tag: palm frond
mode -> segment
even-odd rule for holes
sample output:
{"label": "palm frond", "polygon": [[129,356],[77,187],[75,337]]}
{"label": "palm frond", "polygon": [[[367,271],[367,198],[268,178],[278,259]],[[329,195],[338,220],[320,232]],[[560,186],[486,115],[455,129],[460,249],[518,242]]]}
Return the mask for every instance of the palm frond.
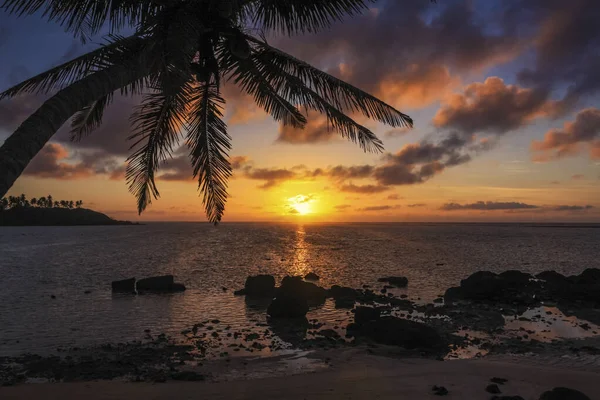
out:
{"label": "palm frond", "polygon": [[5,0],[0,4],[0,9],[19,16],[30,15],[37,13],[41,13],[43,17],[52,22],[56,22],[65,28],[68,32],[72,32],[86,41],[90,37],[98,33],[108,20],[111,32],[116,32],[126,26],[130,26],[141,23],[161,9],[161,2],[153,0]]}
{"label": "palm frond", "polygon": [[26,80],[0,93],[0,99],[12,97],[22,93],[28,93],[47,94],[52,91],[59,90],[79,80],[92,73],[109,67],[109,66],[123,63],[130,59],[139,55],[142,48],[148,44],[148,40],[135,36],[126,37],[112,36],[107,38],[106,44],[101,47]]}
{"label": "palm frond", "polygon": [[258,46],[257,59],[267,60],[281,70],[300,79],[305,85],[311,88],[321,96],[326,102],[343,111],[358,112],[369,118],[394,127],[413,127],[413,121],[409,116],[397,110],[391,106],[371,95],[300,60],[284,52],[269,45],[263,41],[247,35],[246,39]]}
{"label": "palm frond", "polygon": [[71,141],[80,141],[83,137],[88,135],[101,125],[105,109],[112,101],[113,93],[106,95],[95,101],[77,113],[73,118],[71,122]]}
{"label": "palm frond", "polygon": [[315,32],[330,27],[332,23],[340,20],[347,16],[359,14],[368,9],[368,4],[375,0],[258,0],[250,2],[248,14],[252,16],[253,23],[260,28],[267,30],[275,30],[290,35],[309,32]]}
{"label": "palm frond", "polygon": [[295,128],[303,128],[306,123],[306,118],[296,107],[283,97],[278,94],[277,91],[257,68],[252,58],[242,60],[234,56],[223,47],[219,53],[219,63],[222,73],[227,76],[245,92],[253,96],[256,103],[276,120]]}
{"label": "palm frond", "polygon": [[232,169],[228,157],[228,153],[231,148],[231,138],[227,133],[227,127],[223,119],[223,106],[225,101],[219,94],[217,86],[206,81],[197,91],[192,100],[192,105],[187,126],[188,135],[187,139],[193,168],[194,177],[198,177],[199,189],[203,195],[203,202],[209,221],[215,224],[220,222],[225,210],[225,206],[227,198],[227,182],[232,173]]}
{"label": "palm frond", "polygon": [[309,87],[300,79],[282,70],[268,60],[255,55],[259,73],[267,80],[273,82],[274,86],[278,87],[283,96],[297,104],[318,112],[326,116],[330,128],[338,132],[345,138],[359,145],[364,151],[371,152],[379,152],[383,151],[383,143],[372,131],[356,122],[350,117],[327,101],[315,91]]}
{"label": "palm frond", "polygon": [[153,93],[147,94],[132,116],[133,133],[128,139],[133,141],[131,148],[137,148],[127,159],[126,178],[130,192],[136,196],[138,205],[138,212],[141,214],[151,202],[153,197],[158,198],[159,192],[155,182],[155,173],[161,164],[171,156],[173,150],[179,139],[179,131],[185,120],[186,106],[186,99],[189,92],[189,84],[182,87],[171,87],[166,91],[162,91],[160,87]]}

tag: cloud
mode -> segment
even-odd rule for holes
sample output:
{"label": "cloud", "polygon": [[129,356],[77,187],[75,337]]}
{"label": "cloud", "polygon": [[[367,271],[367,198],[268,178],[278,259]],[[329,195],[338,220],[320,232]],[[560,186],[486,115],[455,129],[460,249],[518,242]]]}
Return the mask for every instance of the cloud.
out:
{"label": "cloud", "polygon": [[105,153],[101,152],[72,154],[62,145],[55,143],[48,143],[32,160],[24,171],[22,175],[43,178],[47,178],[65,180],[71,180],[85,178],[97,175],[106,175],[111,179],[120,179],[124,171],[123,164]]}
{"label": "cloud", "polygon": [[338,210],[342,211],[352,207],[351,205],[347,204],[343,204],[341,205],[337,205],[334,207]]}
{"label": "cloud", "polygon": [[398,128],[396,129],[392,129],[385,132],[384,135],[385,138],[393,138],[402,137],[409,133],[411,129],[407,128]]}
{"label": "cloud", "polygon": [[326,117],[316,112],[310,112],[308,115],[308,121],[306,125],[303,129],[296,128],[280,124],[277,142],[293,144],[310,144],[327,142],[340,135],[334,130],[328,122]]}
{"label": "cloud", "polygon": [[548,131],[545,135],[543,140],[539,141],[534,140],[531,144],[531,149],[534,154],[534,160],[541,161],[546,161],[552,159],[556,159],[579,154],[583,150],[585,146],[589,146],[591,158],[595,158],[600,159],[596,153],[600,147],[600,109],[594,108],[588,108],[579,112],[576,116],[574,121],[566,122],[562,129],[555,129]]}
{"label": "cloud", "polygon": [[277,168],[273,169],[265,168],[251,168],[246,170],[245,175],[246,179],[266,181],[258,187],[261,189],[270,189],[274,187],[278,186],[285,181],[292,180],[297,177],[296,173],[292,171],[287,169]]}
{"label": "cloud", "polygon": [[400,208],[400,206],[393,206],[385,205],[383,206],[373,206],[362,208],[357,209],[357,211],[368,212],[384,211],[389,210]]}
{"label": "cloud", "polygon": [[230,160],[231,166],[233,170],[237,170],[241,169],[246,166],[247,166],[251,159],[247,156],[234,156],[230,158]]}
{"label": "cloud", "polygon": [[426,204],[420,203],[416,203],[418,204],[409,204],[408,207],[411,208],[417,208],[426,207]]}
{"label": "cloud", "polygon": [[478,202],[469,204],[447,203],[442,206],[441,210],[447,211],[468,210],[494,211],[499,210],[507,210],[530,209],[536,209],[540,206],[517,202],[508,202],[478,201]]}
{"label": "cloud", "polygon": [[346,184],[348,185],[343,185],[338,188],[342,192],[353,193],[368,194],[372,194],[379,193],[390,190],[390,188],[386,186],[378,185],[362,185]]}
{"label": "cloud", "polygon": [[404,198],[402,197],[397,194],[391,194],[386,198],[389,200],[399,200]]}
{"label": "cloud", "polygon": [[326,174],[332,178],[340,181],[352,179],[356,179],[369,178],[372,174],[374,170],[374,167],[370,165],[346,166],[338,165],[327,170]]}
{"label": "cloud", "polygon": [[585,178],[585,175],[581,174],[575,174],[570,178],[573,180],[581,180]]}
{"label": "cloud", "polygon": [[521,0],[513,3],[511,10],[513,14],[507,15],[507,19],[512,19],[514,24],[538,27],[534,41],[535,57],[534,66],[525,68],[519,74],[519,78],[522,83],[540,88],[547,91],[567,87],[565,102],[574,107],[582,98],[596,93],[600,88],[600,26],[597,22],[600,18],[600,9],[595,0],[575,0],[568,2],[560,0]]}
{"label": "cloud", "polygon": [[578,205],[561,205],[553,208],[554,211],[582,211],[589,210],[595,208],[591,205],[580,206]]}
{"label": "cloud", "polygon": [[466,86],[461,94],[455,94],[447,98],[434,117],[433,122],[437,127],[455,129],[469,134],[484,132],[499,135],[515,130],[526,125],[536,118],[550,115],[555,112],[557,107],[555,103],[549,100],[549,92],[533,89],[527,89],[514,85],[506,85],[500,77],[489,77],[482,83],[473,83]]}

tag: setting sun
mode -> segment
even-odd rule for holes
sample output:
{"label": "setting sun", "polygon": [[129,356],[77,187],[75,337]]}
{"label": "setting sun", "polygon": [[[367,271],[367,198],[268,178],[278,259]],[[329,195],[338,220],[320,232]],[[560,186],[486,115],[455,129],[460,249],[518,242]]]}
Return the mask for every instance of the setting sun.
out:
{"label": "setting sun", "polygon": [[291,214],[304,215],[310,214],[313,212],[311,203],[315,202],[314,201],[314,196],[297,195],[297,196],[288,199],[289,211]]}

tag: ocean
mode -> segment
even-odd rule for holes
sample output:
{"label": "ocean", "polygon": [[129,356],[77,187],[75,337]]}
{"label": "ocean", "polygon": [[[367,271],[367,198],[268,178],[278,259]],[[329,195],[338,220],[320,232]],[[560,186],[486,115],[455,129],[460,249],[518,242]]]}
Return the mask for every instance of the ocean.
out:
{"label": "ocean", "polygon": [[[175,335],[201,321],[215,318],[235,329],[262,326],[266,321],[265,304],[248,303],[244,297],[233,296],[233,291],[243,287],[246,276],[262,273],[274,275],[278,281],[286,275],[303,275],[312,271],[321,277],[318,284],[325,287],[335,284],[360,288],[364,284],[380,290],[377,279],[384,276],[406,276],[410,280],[407,288],[393,290],[395,295],[405,294],[417,302],[430,302],[473,272],[483,270],[498,272],[514,269],[535,273],[551,269],[566,274],[577,274],[587,268],[600,268],[600,225],[466,224],[305,224],[225,223],[217,227],[199,223],[150,223],[142,226],[69,227],[0,227],[0,272],[3,279],[0,294],[0,356],[14,355],[26,352],[48,354],[60,348],[139,340],[148,332]],[[183,293],[164,295],[112,295],[110,281],[132,277],[141,278],[171,273],[189,289]],[[348,310],[337,310],[329,300],[322,308],[310,311],[308,317],[336,327],[349,317]]]}

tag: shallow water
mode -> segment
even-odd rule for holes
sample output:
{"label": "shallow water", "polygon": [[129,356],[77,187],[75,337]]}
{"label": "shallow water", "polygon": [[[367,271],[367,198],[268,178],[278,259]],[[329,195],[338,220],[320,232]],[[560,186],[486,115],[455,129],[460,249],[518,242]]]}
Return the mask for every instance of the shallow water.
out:
{"label": "shallow water", "polygon": [[[595,226],[494,225],[466,224],[342,224],[336,225],[224,224],[216,228],[206,224],[158,223],[138,226],[90,227],[30,227],[0,228],[0,268],[3,283],[0,292],[0,356],[27,352],[46,353],[60,347],[129,341],[142,338],[145,330],[177,334],[203,320],[217,318],[222,324],[241,329],[265,322],[265,304],[246,303],[245,298],[233,296],[232,291],[243,286],[246,276],[259,273],[274,274],[278,280],[287,275],[303,275],[312,270],[321,276],[320,285],[327,287],[336,284],[357,287],[367,284],[379,290],[378,277],[390,275],[408,276],[409,288],[393,290],[396,295],[407,293],[411,299],[430,301],[471,273],[482,269],[500,272],[511,268],[534,273],[552,269],[565,274],[576,274],[587,268],[600,267],[600,229]],[[111,295],[110,281],[134,276],[139,278],[166,273],[172,274],[189,288],[186,292],[172,295]],[[336,310],[330,301],[322,309],[310,311],[308,318],[316,318],[333,326],[347,318],[347,310]]]}

